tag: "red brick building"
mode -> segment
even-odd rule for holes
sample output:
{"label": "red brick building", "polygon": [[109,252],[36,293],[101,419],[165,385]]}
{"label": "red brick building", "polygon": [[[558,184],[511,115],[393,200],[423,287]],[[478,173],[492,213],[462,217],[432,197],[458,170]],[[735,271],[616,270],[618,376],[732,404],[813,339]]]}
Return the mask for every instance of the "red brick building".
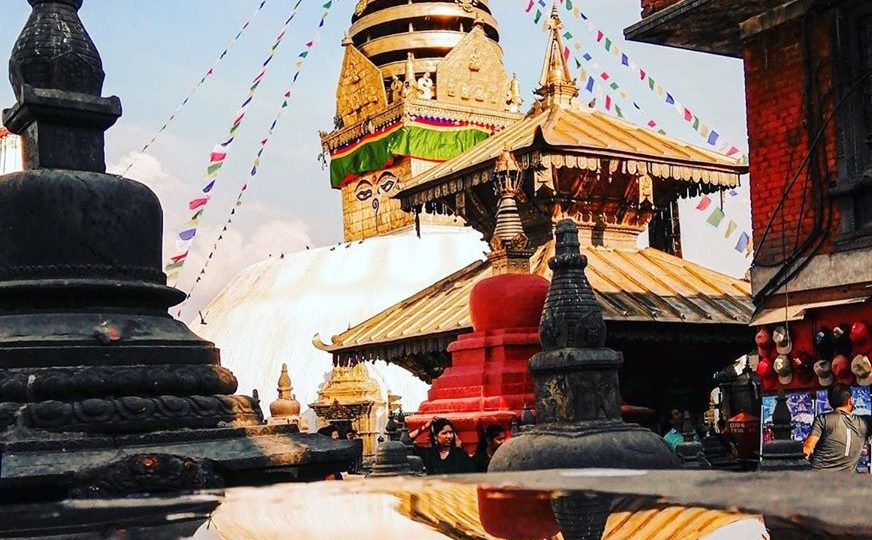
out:
{"label": "red brick building", "polygon": [[[761,337],[761,359],[769,357],[770,365],[759,370],[768,389],[820,387],[820,382],[813,370],[818,361],[831,362],[837,380],[854,383],[866,371],[861,356],[871,354],[863,330],[872,320],[872,304],[866,300],[872,295],[872,1],[857,0],[642,0],[642,20],[624,31],[629,39],[744,59],[749,133],[752,215],[756,251],[750,275],[756,311],[752,324],[773,330],[781,325],[789,330],[791,346],[778,351]],[[812,343],[816,332],[830,335],[838,324],[852,336],[851,344],[844,340],[835,354]],[[780,379],[770,372],[779,354],[787,355],[793,376]]]}

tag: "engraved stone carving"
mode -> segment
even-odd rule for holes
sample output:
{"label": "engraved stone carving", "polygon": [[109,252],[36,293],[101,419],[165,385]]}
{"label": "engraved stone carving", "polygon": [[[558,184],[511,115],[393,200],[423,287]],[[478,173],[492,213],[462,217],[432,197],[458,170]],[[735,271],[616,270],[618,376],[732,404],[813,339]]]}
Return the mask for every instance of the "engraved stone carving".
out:
{"label": "engraved stone carving", "polygon": [[207,460],[196,460],[188,457],[160,454],[144,454],[127,457],[106,466],[89,469],[76,474],[72,481],[71,497],[79,499],[104,498],[116,498],[141,493],[156,493],[168,491],[195,491],[207,489],[219,489],[224,487],[223,479],[215,473],[212,463]]}

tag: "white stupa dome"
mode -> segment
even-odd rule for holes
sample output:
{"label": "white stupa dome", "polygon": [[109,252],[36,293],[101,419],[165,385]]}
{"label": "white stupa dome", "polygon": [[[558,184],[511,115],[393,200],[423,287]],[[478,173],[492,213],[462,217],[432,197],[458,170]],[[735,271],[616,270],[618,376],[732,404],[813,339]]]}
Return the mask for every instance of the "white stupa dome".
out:
{"label": "white stupa dome", "polygon": [[[188,324],[195,333],[215,343],[221,349],[222,365],[231,370],[239,380],[239,393],[250,395],[253,389],[258,389],[263,404],[273,400],[282,363],[287,363],[295,394],[304,409],[317,398],[317,391],[332,366],[332,355],[315,348],[311,341],[317,333],[325,340],[372,316],[471,263],[482,258],[487,246],[476,231],[466,228],[443,226],[423,226],[420,239],[413,230],[407,229],[393,234],[290,254],[281,259],[273,257],[244,269],[202,310],[206,323],[202,324],[198,316]],[[379,362],[374,370],[381,384],[394,393],[402,396],[402,407],[413,412],[425,398],[429,386],[401,368]]]}

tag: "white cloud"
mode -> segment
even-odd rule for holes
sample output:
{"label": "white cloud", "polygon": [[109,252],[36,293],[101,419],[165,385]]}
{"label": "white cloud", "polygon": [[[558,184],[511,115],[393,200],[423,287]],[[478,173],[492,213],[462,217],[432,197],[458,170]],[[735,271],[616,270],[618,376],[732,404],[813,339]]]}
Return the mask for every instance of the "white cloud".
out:
{"label": "white cloud", "polygon": [[[257,202],[253,202],[238,209],[232,223],[224,230],[227,213],[221,213],[215,208],[209,221],[201,225],[182,274],[178,287],[188,293],[195,284],[196,278],[200,277],[191,299],[184,306],[183,317],[188,318],[204,306],[242,269],[267,257],[293,253],[313,244],[308,224],[298,219],[283,219],[279,213]],[[188,219],[187,211],[181,202],[192,196],[191,188],[170,171],[154,156],[132,152],[107,165],[109,173],[120,174],[125,171],[130,163],[135,162],[125,176],[136,179],[151,188],[158,195],[164,210],[164,238],[163,257],[165,261],[174,254],[176,229]],[[239,218],[245,212],[253,226],[240,226]],[[204,274],[199,274],[209,254],[215,251]],[[178,307],[170,311],[177,315]],[[222,220],[216,225],[214,220]]]}

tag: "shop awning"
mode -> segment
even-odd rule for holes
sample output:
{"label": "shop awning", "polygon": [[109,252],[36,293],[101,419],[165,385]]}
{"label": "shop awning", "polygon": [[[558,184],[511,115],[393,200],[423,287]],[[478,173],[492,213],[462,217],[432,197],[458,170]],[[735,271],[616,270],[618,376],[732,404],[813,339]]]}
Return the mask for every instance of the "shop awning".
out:
{"label": "shop awning", "polygon": [[861,303],[866,301],[871,297],[865,296],[866,297],[853,298],[836,300],[792,305],[785,307],[772,308],[763,310],[754,316],[749,324],[751,326],[761,326],[805,319],[806,314],[809,310],[828,307]]}

